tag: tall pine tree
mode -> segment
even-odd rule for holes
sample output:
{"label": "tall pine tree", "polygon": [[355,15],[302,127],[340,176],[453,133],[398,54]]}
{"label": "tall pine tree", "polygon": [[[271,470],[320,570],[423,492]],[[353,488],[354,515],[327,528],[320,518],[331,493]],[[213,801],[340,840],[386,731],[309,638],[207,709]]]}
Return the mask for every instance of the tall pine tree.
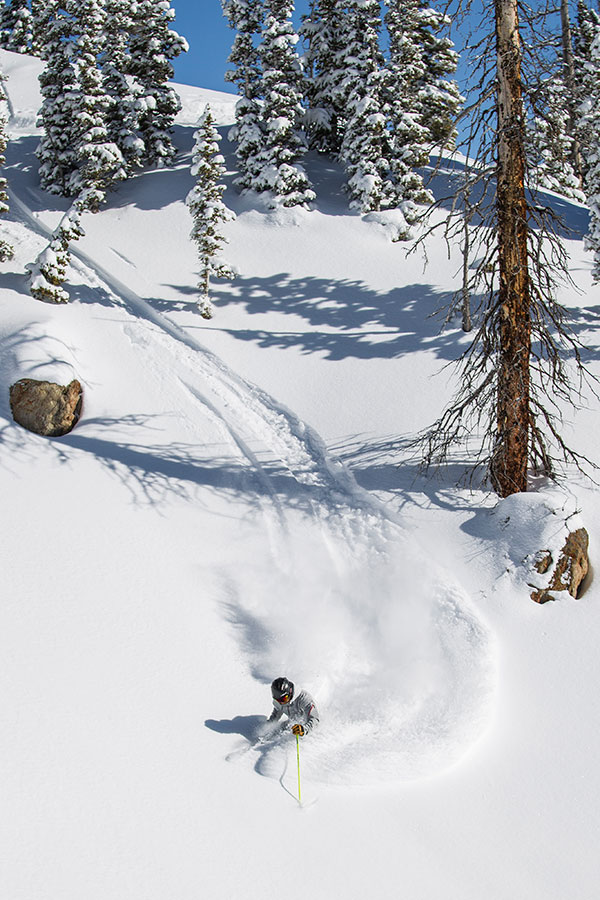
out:
{"label": "tall pine tree", "polygon": [[32,44],[32,14],[30,10],[28,0],[10,0],[1,11],[0,20],[0,46],[11,51],[24,54],[31,52]]}
{"label": "tall pine tree", "polygon": [[169,26],[176,15],[168,0],[137,0],[131,7],[131,24],[129,74],[136,80],[137,100],[140,111],[138,127],[140,136],[144,143],[143,163],[160,166],[169,165],[174,158],[175,150],[171,138],[172,124],[181,107],[178,95],[168,83],[175,73],[170,61],[189,49],[186,40]]}
{"label": "tall pine tree", "polygon": [[577,18],[574,33],[574,49],[575,65],[578,75],[575,102],[577,136],[581,150],[581,172],[585,190],[585,184],[588,168],[588,152],[598,141],[597,125],[590,115],[592,105],[597,95],[597,60],[593,60],[595,43],[600,33],[600,15],[583,1],[579,0],[577,7]]}
{"label": "tall pine tree", "polygon": [[42,188],[52,193],[69,196],[72,188],[72,177],[77,168],[77,134],[78,128],[76,119],[79,100],[76,66],[73,52],[77,23],[60,0],[39,0],[34,9],[34,22],[37,33],[43,41],[43,55],[47,63],[39,77],[42,99],[39,121],[44,131],[36,152],[39,160],[39,175]]}
{"label": "tall pine tree", "polygon": [[[5,75],[0,72],[0,169],[4,166],[5,160],[5,153],[8,142],[6,127],[7,123],[6,104],[6,96],[4,88]],[[9,200],[7,190],[7,182],[5,177],[0,175],[0,216],[9,211]],[[0,238],[0,261],[5,261],[11,259],[14,254],[14,250],[11,244],[4,239]]]}
{"label": "tall pine tree", "polygon": [[226,72],[226,80],[236,84],[240,98],[236,106],[236,121],[228,136],[236,145],[239,174],[235,183],[242,189],[248,189],[253,187],[261,166],[258,158],[263,142],[263,134],[261,124],[261,70],[257,47],[257,37],[261,32],[263,17],[262,0],[222,0],[224,14],[228,19],[230,26],[236,30],[236,35],[229,60],[234,68]]}
{"label": "tall pine tree", "polygon": [[57,4],[52,0],[31,0],[32,24],[32,52],[37,56],[43,59],[47,59],[48,37],[48,29],[54,17],[54,9]]}
{"label": "tall pine tree", "polygon": [[186,202],[193,218],[193,225],[191,236],[197,245],[200,265],[200,297],[198,303],[199,310],[203,318],[211,319],[214,311],[210,296],[210,277],[229,278],[234,276],[229,266],[220,258],[220,252],[225,241],[221,228],[222,224],[235,218],[234,214],[224,204],[222,198],[225,187],[221,182],[224,172],[224,160],[219,151],[219,138],[209,106],[207,106],[199,122],[199,126],[195,134],[192,174],[196,176],[196,185],[188,195]]}
{"label": "tall pine tree", "polygon": [[347,113],[348,92],[345,88],[345,70],[337,66],[344,47],[344,4],[338,0],[311,0],[309,15],[304,17],[300,33],[307,46],[305,57],[306,68],[305,91],[308,107],[305,117],[310,147],[337,155],[340,150]]}
{"label": "tall pine tree", "polygon": [[66,0],[62,3],[51,0],[40,11],[46,23],[45,39],[46,67],[39,77],[43,101],[40,117],[44,130],[37,153],[40,163],[40,181],[43,189],[66,196],[78,196],[85,192],[85,207],[96,211],[110,186],[125,176],[122,157],[117,146],[109,140],[105,122],[109,101],[103,87],[99,63],[105,24],[105,15],[102,0]]}
{"label": "tall pine tree", "polygon": [[529,51],[535,56],[537,64],[536,79],[528,85],[525,97],[530,107],[526,131],[526,142],[528,165],[528,187],[549,189],[578,200],[584,199],[581,189],[583,176],[578,125],[579,86],[575,73],[575,55],[568,0],[560,0],[559,8],[553,12],[560,12],[560,18],[554,15],[542,15],[539,25],[541,38],[546,47]]}
{"label": "tall pine tree", "polygon": [[573,165],[573,154],[574,136],[569,108],[568,89],[559,73],[555,73],[540,83],[536,94],[534,106],[536,114],[526,134],[528,163],[528,187],[549,189],[569,198],[584,201],[585,197]]}
{"label": "tall pine tree", "polygon": [[600,30],[589,47],[589,59],[585,64],[582,81],[586,91],[586,97],[581,106],[581,130],[591,138],[587,144],[582,144],[582,151],[586,173],[584,186],[590,213],[588,232],[585,239],[586,248],[594,254],[593,276],[595,281],[600,281],[600,114],[600,83],[598,76],[600,69]]}
{"label": "tall pine tree", "polygon": [[424,189],[423,180],[417,169],[427,164],[434,140],[424,112],[426,65],[422,39],[420,9],[416,0],[388,0],[385,22],[389,39],[389,58],[385,73],[385,106],[389,127],[391,147],[390,156],[391,177],[398,202],[406,204],[432,202],[431,194]]}
{"label": "tall pine tree", "polygon": [[379,0],[349,0],[343,35],[344,45],[337,58],[336,65],[344,74],[344,81],[348,91],[348,118],[345,126],[340,153],[348,178],[347,187],[352,205],[363,212],[376,211],[396,205],[390,180],[390,146],[384,106],[383,58],[379,44],[381,21]]}
{"label": "tall pine tree", "polygon": [[263,101],[262,110],[263,146],[258,158],[261,169],[254,180],[253,189],[270,193],[274,203],[288,207],[305,206],[316,197],[300,161],[306,150],[306,143],[301,129],[303,113],[302,102],[302,72],[299,58],[295,49],[299,37],[292,24],[293,0],[265,0],[265,11],[266,15],[259,52],[262,69],[262,85]]}
{"label": "tall pine tree", "polygon": [[73,16],[77,18],[77,37],[74,50],[77,62],[78,102],[76,112],[76,168],[69,182],[69,196],[80,196],[83,208],[97,212],[109,188],[126,177],[122,155],[117,145],[110,140],[106,123],[107,113],[110,107],[110,99],[106,93],[99,65],[106,29],[106,14],[102,0],[72,0]]}
{"label": "tall pine tree", "polygon": [[127,75],[130,69],[129,39],[132,28],[132,7],[131,0],[105,0],[106,20],[102,58],[102,69],[104,89],[109,100],[105,118],[109,139],[116,144],[122,155],[126,171],[129,175],[142,164],[144,153],[144,142],[138,134],[139,112],[136,94]]}

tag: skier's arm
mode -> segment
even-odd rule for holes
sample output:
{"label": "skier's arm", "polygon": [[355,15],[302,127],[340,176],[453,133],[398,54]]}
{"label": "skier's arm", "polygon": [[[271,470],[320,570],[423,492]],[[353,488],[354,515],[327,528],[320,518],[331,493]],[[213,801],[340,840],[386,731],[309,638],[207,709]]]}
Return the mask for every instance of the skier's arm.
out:
{"label": "skier's arm", "polygon": [[318,710],[314,702],[311,702],[307,715],[307,720],[304,729],[305,733],[309,732],[319,724],[320,719]]}
{"label": "skier's arm", "polygon": [[272,712],[267,721],[270,723],[278,722],[283,713],[283,708],[279,705],[275,706],[275,704]]}
{"label": "skier's arm", "polygon": [[302,711],[303,727],[305,735],[319,724],[319,713],[314,700],[311,695],[304,691],[301,698],[302,700]]}

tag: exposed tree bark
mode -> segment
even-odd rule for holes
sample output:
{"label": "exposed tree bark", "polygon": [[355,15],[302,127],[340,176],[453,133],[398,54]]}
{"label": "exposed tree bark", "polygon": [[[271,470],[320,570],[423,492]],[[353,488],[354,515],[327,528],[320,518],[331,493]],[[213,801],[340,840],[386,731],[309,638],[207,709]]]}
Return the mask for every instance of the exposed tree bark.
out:
{"label": "exposed tree bark", "polygon": [[517,0],[495,0],[498,95],[497,100],[498,124],[497,190],[499,292],[499,367],[497,379],[497,434],[490,467],[491,480],[495,491],[502,497],[527,489],[530,422],[530,368],[531,346],[530,291],[529,287],[527,204],[525,194],[525,158],[523,138],[524,132],[521,78],[521,52]]}

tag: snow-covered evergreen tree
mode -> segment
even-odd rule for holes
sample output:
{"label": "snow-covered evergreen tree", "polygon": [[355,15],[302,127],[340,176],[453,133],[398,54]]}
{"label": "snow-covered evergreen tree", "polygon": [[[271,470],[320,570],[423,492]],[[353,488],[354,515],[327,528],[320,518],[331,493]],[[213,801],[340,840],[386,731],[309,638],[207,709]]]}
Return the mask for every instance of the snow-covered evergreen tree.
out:
{"label": "snow-covered evergreen tree", "polygon": [[85,207],[97,211],[109,186],[126,176],[120,150],[109,138],[105,120],[110,101],[104,90],[101,73],[98,65],[105,26],[105,14],[102,0],[66,0],[62,3],[47,2],[43,12],[47,23],[45,48],[46,66],[40,77],[43,100],[40,118],[44,131],[37,153],[40,161],[40,181],[43,189],[66,196],[85,196]]}
{"label": "snow-covered evergreen tree", "polygon": [[577,9],[576,25],[574,31],[574,51],[578,66],[591,60],[591,52],[592,46],[600,28],[600,15],[594,9],[590,7],[582,0],[578,0]]}
{"label": "snow-covered evergreen tree", "polygon": [[78,128],[76,119],[79,102],[79,92],[73,48],[77,33],[76,22],[63,3],[58,0],[44,0],[36,5],[34,17],[43,45],[43,56],[47,63],[39,78],[42,100],[39,122],[44,131],[36,152],[40,163],[39,175],[42,188],[52,193],[68,196],[71,190],[71,179],[78,166],[77,153],[77,136]]}
{"label": "snow-covered evergreen tree", "polygon": [[193,226],[191,236],[197,245],[200,264],[200,297],[198,302],[200,314],[208,320],[213,316],[213,307],[210,297],[210,277],[229,278],[234,276],[229,266],[220,258],[220,252],[225,241],[221,228],[222,224],[235,218],[233,212],[227,208],[223,202],[222,197],[225,187],[221,182],[224,172],[224,160],[219,151],[219,138],[209,106],[207,106],[199,121],[195,136],[192,173],[196,178],[196,185],[189,194],[186,201],[193,219]]}
{"label": "snow-covered evergreen tree", "polygon": [[69,180],[68,195],[80,197],[83,207],[94,212],[98,210],[108,189],[126,176],[122,155],[116,144],[110,141],[106,121],[110,100],[105,91],[99,64],[106,27],[106,17],[103,0],[71,0],[72,16],[77,18],[77,38],[74,49],[78,89],[78,102],[75,110],[76,122],[75,142],[77,166]]}
{"label": "snow-covered evergreen tree", "polygon": [[442,33],[450,24],[450,18],[432,7],[428,0],[420,0],[418,34],[422,42],[425,69],[420,88],[422,107],[422,123],[428,130],[432,141],[436,146],[453,147],[456,136],[456,119],[461,107],[462,99],[457,82],[454,78],[458,63],[458,54],[453,48],[453,42]]}
{"label": "snow-covered evergreen tree", "polygon": [[9,4],[4,4],[0,17],[0,46],[8,50],[19,53],[31,53],[32,39],[32,14],[27,0],[10,0]]}
{"label": "snow-covered evergreen tree", "polygon": [[31,0],[32,24],[32,52],[37,56],[46,60],[46,53],[48,33],[48,27],[54,17],[54,10],[57,4],[52,0]]}
{"label": "snow-covered evergreen tree", "polygon": [[381,19],[379,0],[351,0],[347,4],[343,51],[338,56],[338,66],[342,69],[348,92],[348,116],[341,145],[340,158],[346,169],[351,206],[357,207],[363,212],[375,211],[397,205],[389,177],[391,151],[384,107],[383,57],[379,45]]}
{"label": "snow-covered evergreen tree", "polygon": [[594,48],[600,33],[600,15],[581,0],[578,1],[575,33],[574,48],[575,63],[577,74],[577,94],[575,98],[576,122],[576,134],[579,142],[584,189],[589,164],[588,162],[589,152],[598,142],[597,123],[591,107],[598,101],[598,91],[597,87],[598,75],[597,62],[594,58]]}
{"label": "snow-covered evergreen tree", "polygon": [[83,236],[84,232],[81,225],[81,204],[77,200],[70,209],[63,217],[53,234],[50,243],[40,254],[34,263],[27,267],[31,276],[30,293],[34,298],[46,302],[59,303],[68,302],[69,296],[63,286],[66,280],[70,258],[69,248],[71,241],[76,240]]}
{"label": "snow-covered evergreen tree", "polygon": [[345,12],[342,0],[311,0],[309,15],[304,17],[300,33],[307,46],[305,55],[306,75],[305,92],[308,104],[305,120],[310,146],[322,151],[337,154],[340,150],[347,113],[347,93],[344,69],[339,67],[340,58],[344,50]]}
{"label": "snow-covered evergreen tree", "polygon": [[[389,65],[391,93],[395,95],[396,102],[392,104],[392,126],[401,132],[407,129],[407,116],[414,120],[416,128],[415,135],[408,138],[408,146],[421,143],[430,146],[452,146],[456,133],[455,121],[461,104],[461,98],[457,83],[448,76],[455,74],[458,58],[450,39],[442,35],[441,31],[450,24],[448,17],[433,8],[427,0],[386,0],[385,21],[389,37]],[[424,141],[416,133],[425,128]]]}
{"label": "snow-covered evergreen tree", "polygon": [[385,109],[390,133],[390,173],[397,202],[403,203],[407,218],[411,219],[414,215],[409,204],[432,202],[431,194],[425,190],[422,178],[417,169],[427,164],[434,139],[425,119],[424,110],[427,91],[425,87],[426,67],[424,47],[420,41],[422,20],[418,3],[413,0],[389,0],[385,18],[389,39],[389,58],[385,73],[384,84]]}
{"label": "snow-covered evergreen tree", "polygon": [[239,173],[235,183],[242,189],[252,188],[261,167],[257,159],[263,143],[263,134],[261,124],[261,71],[256,38],[261,31],[263,16],[262,0],[222,0],[224,14],[228,19],[230,26],[236,30],[236,35],[229,60],[234,67],[226,73],[225,78],[236,85],[241,98],[236,105],[236,121],[228,136],[236,145]]}
{"label": "snow-covered evergreen tree", "polygon": [[583,202],[585,197],[572,164],[574,136],[571,132],[567,88],[559,74],[555,74],[540,85],[536,98],[537,114],[527,132],[527,154],[529,162],[528,182],[530,187],[549,189],[570,198]]}
{"label": "snow-covered evergreen tree", "polygon": [[168,83],[174,73],[171,60],[188,50],[187,41],[169,26],[176,15],[168,0],[135,0],[131,5],[131,22],[129,74],[135,79],[137,94],[137,104],[140,111],[138,124],[139,136],[144,142],[144,162],[151,165],[163,166],[171,163],[175,153],[171,138],[171,131],[174,120],[181,107],[178,95]]}
{"label": "snow-covered evergreen tree", "polygon": [[587,144],[582,146],[586,172],[584,188],[590,211],[589,226],[585,241],[586,248],[594,254],[593,276],[595,281],[600,281],[600,117],[600,80],[598,76],[600,69],[600,32],[595,38],[590,48],[590,55],[583,76],[587,96],[581,107],[581,128],[591,138]]}
{"label": "snow-covered evergreen tree", "polygon": [[109,103],[105,118],[109,139],[116,144],[122,154],[126,171],[129,175],[141,164],[144,154],[144,141],[138,136],[139,116],[139,106],[135,91],[132,87],[126,74],[130,71],[129,38],[132,28],[131,0],[105,0],[106,22],[103,45],[102,68],[104,89],[109,99]]}
{"label": "snow-covered evergreen tree", "polygon": [[[4,89],[5,76],[0,71],[0,170],[4,166],[5,160],[5,153],[8,142],[7,132],[6,127],[7,123],[6,104],[6,95]],[[5,177],[0,175],[0,216],[9,211],[9,200],[7,192],[7,182]],[[13,248],[9,242],[0,237],[0,261],[5,261],[11,259],[14,254]]]}
{"label": "snow-covered evergreen tree", "polygon": [[265,0],[265,11],[266,15],[259,52],[263,75],[262,80],[263,104],[262,109],[263,147],[259,156],[260,170],[252,186],[255,190],[271,193],[274,203],[289,207],[307,205],[315,196],[305,171],[299,162],[307,149],[301,127],[303,114],[302,101],[302,72],[299,58],[295,49],[298,37],[292,22],[293,0]]}

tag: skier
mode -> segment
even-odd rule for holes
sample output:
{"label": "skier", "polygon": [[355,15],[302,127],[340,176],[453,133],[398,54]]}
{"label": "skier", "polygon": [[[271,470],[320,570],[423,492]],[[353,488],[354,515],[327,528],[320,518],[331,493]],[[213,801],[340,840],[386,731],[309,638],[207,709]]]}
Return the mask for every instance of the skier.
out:
{"label": "skier", "polygon": [[291,730],[296,735],[303,736],[312,730],[319,722],[319,714],[314,700],[309,693],[303,690],[296,690],[294,684],[288,679],[284,677],[279,677],[272,682],[271,689],[273,700],[273,710],[267,721],[267,725],[278,722],[284,713],[292,726]]}

